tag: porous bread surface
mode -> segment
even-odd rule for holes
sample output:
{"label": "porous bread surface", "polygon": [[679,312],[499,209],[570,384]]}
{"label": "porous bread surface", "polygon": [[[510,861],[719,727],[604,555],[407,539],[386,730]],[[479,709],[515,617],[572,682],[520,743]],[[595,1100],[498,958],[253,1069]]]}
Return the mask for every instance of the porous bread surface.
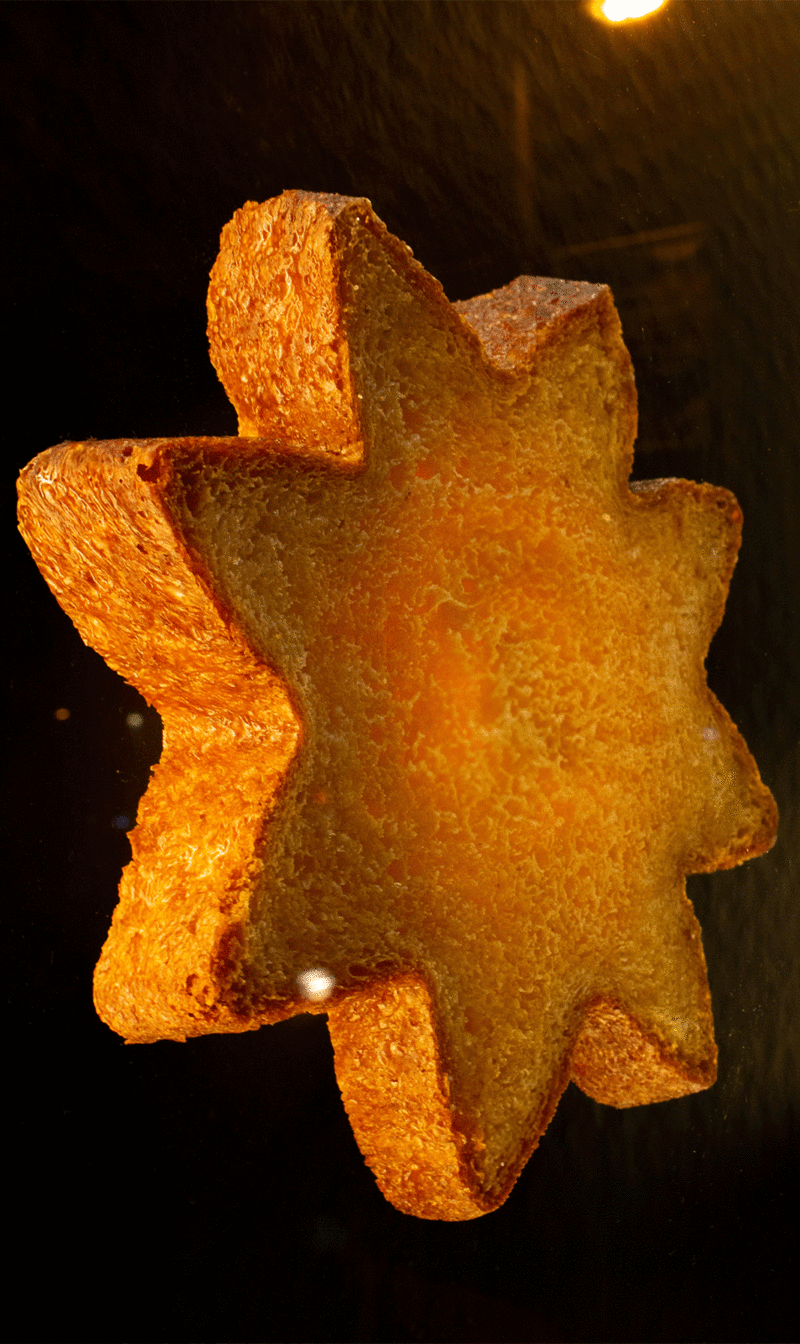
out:
{"label": "porous bread surface", "polygon": [[[700,932],[684,890],[686,873],[730,866],[770,846],[776,810],[737,731],[707,688],[702,661],[720,618],[739,543],[740,513],[731,495],[713,487],[669,480],[628,488],[636,416],[633,375],[607,288],[523,277],[504,290],[455,306],[362,201],[291,192],[264,206],[247,205],[226,228],[208,299],[212,356],[240,417],[240,438],[62,445],[32,462],[21,480],[20,525],[48,581],[86,639],[154,702],[164,718],[164,754],[141,806],[115,920],[96,974],[96,1001],[102,1017],[131,1040],[248,1029],[302,1011],[327,1011],[345,1104],[365,1156],[396,1207],[423,1217],[474,1218],[504,1199],[572,1076],[592,1097],[628,1106],[694,1091],[714,1081],[716,1054]],[[310,1003],[297,978],[317,966],[336,980],[330,999]]]}

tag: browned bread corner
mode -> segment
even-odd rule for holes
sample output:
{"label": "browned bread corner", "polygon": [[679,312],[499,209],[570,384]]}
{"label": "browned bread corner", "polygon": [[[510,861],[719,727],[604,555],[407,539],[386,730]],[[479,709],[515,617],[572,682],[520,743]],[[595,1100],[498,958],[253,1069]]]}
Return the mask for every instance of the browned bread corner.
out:
{"label": "browned bread corner", "polygon": [[730,866],[766,849],[775,835],[776,809],[738,732],[706,686],[703,660],[723,607],[739,544],[741,513],[727,491],[675,480],[628,487],[637,409],[631,365],[606,287],[522,277],[504,290],[455,305],[363,201],[291,191],[263,205],[246,204],[225,229],[208,296],[211,355],[240,418],[240,438],[63,444],[34,460],[20,477],[20,526],[44,576],[85,639],[156,706],[164,721],[164,753],[141,805],[111,933],[95,973],[98,1012],[129,1041],[246,1030],[304,1011],[328,1012],[339,1082],[358,1141],[384,1192],[400,1209],[428,1218],[474,1218],[502,1202],[549,1120],[570,1077],[596,1099],[623,1107],[693,1092],[713,1082],[717,1059],[700,932],[684,890],[686,873]]}

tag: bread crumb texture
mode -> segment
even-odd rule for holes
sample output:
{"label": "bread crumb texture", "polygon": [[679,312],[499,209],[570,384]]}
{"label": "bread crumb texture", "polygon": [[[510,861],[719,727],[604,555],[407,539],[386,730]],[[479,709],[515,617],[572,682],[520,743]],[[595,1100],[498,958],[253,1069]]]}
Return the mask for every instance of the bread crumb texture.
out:
{"label": "bread crumb texture", "polygon": [[95,1000],[102,1019],[132,1042],[252,1029],[304,1011],[328,1012],[339,1082],[358,1142],[388,1199],[421,1218],[466,1219],[488,1212],[504,1200],[572,1077],[591,1096],[615,1106],[637,1105],[704,1089],[715,1079],[716,1050],[700,931],[685,893],[686,873],[729,867],[770,847],[776,808],[736,728],[705,685],[704,659],[723,607],[740,540],[740,509],[727,491],[673,479],[628,487],[636,420],[634,379],[610,293],[604,286],[523,277],[498,292],[455,305],[362,200],[291,191],[263,205],[247,204],[225,228],[208,299],[211,356],[240,418],[240,438],[65,443],[36,458],[20,476],[20,527],[44,576],[83,636],[161,712],[165,748],[141,806],[111,931],[96,972]]}

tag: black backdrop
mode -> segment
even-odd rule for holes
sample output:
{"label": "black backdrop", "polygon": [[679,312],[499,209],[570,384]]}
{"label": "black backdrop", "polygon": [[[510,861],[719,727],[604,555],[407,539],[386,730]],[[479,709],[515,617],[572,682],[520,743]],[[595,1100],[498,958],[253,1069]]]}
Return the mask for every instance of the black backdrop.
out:
{"label": "black backdrop", "polygon": [[[5,1313],[8,1338],[156,1340],[796,1340],[795,1288],[798,1066],[797,643],[800,375],[800,6],[793,3],[672,3],[641,25],[603,27],[578,3],[334,3],[6,4],[1,11],[4,351],[3,450],[7,479],[6,735],[11,763],[3,851],[12,866],[4,884],[7,1222],[14,1232]],[[244,1036],[127,1049],[93,1016],[90,976],[110,919],[130,821],[160,744],[158,718],[82,643],[47,591],[12,526],[12,478],[29,457],[63,438],[234,433],[236,420],[206,356],[204,297],[221,227],[240,204],[295,186],[365,196],[455,299],[486,291],[526,271],[611,282],[639,380],[641,423],[635,475],[684,475],[733,488],[745,512],[745,540],[724,623],[709,656],[710,682],[743,730],[782,809],[782,835],[771,855],[734,872],[689,880],[705,939],[720,1047],[720,1082],[706,1095],[624,1113],[597,1106],[572,1087],[506,1206],[474,1224],[430,1224],[398,1214],[382,1199],[359,1155],[338,1098],[324,1019],[303,1018]]]}

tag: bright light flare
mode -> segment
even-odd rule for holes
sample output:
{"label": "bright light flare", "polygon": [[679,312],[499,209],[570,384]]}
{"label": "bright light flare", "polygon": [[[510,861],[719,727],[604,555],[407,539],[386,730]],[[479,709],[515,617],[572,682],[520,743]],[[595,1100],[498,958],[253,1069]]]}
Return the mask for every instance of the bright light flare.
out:
{"label": "bright light flare", "polygon": [[335,977],[328,971],[321,967],[314,967],[297,976],[297,981],[301,994],[310,1001],[318,1002],[327,999],[331,994],[335,985]]}
{"label": "bright light flare", "polygon": [[655,11],[663,6],[666,0],[603,0],[598,8],[601,16],[610,22],[617,23],[643,17]]}

